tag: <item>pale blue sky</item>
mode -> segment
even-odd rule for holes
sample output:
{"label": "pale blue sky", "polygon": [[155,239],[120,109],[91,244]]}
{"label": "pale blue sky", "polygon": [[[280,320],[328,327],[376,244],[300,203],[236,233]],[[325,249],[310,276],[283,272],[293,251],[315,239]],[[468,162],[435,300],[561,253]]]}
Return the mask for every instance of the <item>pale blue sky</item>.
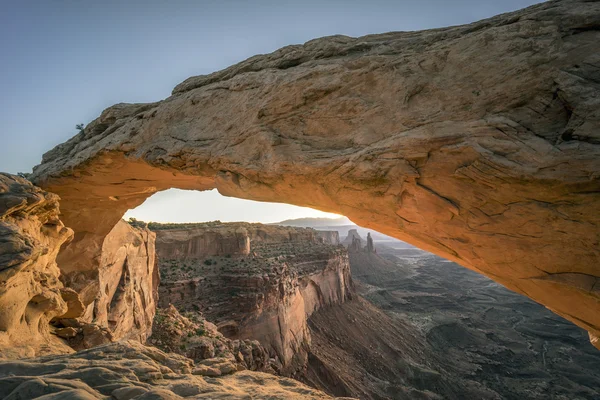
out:
{"label": "pale blue sky", "polygon": [[[400,1],[379,0],[285,1],[162,1],[154,0],[55,1],[0,0],[0,172],[29,172],[41,159],[42,154],[76,133],[75,124],[91,122],[106,107],[119,102],[151,102],[167,97],[174,86],[190,76],[209,73],[259,53],[267,53],[285,45],[301,43],[320,36],[339,34],[354,36],[391,31],[424,29],[466,23],[538,3],[534,0],[422,0]],[[220,207],[220,203],[204,194],[197,194],[198,202],[207,207]],[[257,220],[261,220],[263,211],[257,210]]]}

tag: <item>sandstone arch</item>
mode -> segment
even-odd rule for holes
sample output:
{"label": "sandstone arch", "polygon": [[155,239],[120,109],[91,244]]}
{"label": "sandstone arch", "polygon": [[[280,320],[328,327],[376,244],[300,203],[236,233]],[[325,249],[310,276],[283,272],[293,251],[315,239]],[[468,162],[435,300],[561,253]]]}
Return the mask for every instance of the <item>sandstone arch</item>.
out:
{"label": "sandstone arch", "polygon": [[81,273],[93,273],[103,238],[125,212],[157,191],[172,188],[203,190],[216,188],[224,195],[307,206],[348,216],[357,223],[397,237],[481,273],[541,303],[589,331],[593,342],[600,333],[600,227],[600,3],[591,0],[552,1],[469,25],[418,32],[401,32],[355,38],[338,36],[319,39],[255,57],[211,75],[190,78],[175,88],[171,97],[152,104],[118,104],[106,110],[81,133],[46,154],[34,171],[33,180],[44,188],[61,196],[62,221],[75,230],[75,240],[59,254],[59,266],[74,283]]}

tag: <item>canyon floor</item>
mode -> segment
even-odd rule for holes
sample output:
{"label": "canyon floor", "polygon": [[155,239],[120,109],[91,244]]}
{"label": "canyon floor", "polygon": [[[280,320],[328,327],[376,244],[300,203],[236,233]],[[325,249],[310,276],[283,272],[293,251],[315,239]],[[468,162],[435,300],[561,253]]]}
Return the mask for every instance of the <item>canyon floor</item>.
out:
{"label": "canyon floor", "polygon": [[[323,377],[328,370],[330,379],[326,381],[311,377],[305,381],[334,394],[376,399],[433,398],[540,399],[598,399],[600,384],[600,355],[588,340],[587,333],[538,304],[480,275],[446,260],[403,243],[375,235],[378,254],[350,253],[350,262],[356,290],[366,301],[360,299],[318,311],[309,320],[313,340],[311,362],[320,367]],[[431,370],[399,365],[399,350],[417,346]],[[343,238],[350,227],[326,227],[338,230]],[[352,368],[340,367],[341,363]]]}

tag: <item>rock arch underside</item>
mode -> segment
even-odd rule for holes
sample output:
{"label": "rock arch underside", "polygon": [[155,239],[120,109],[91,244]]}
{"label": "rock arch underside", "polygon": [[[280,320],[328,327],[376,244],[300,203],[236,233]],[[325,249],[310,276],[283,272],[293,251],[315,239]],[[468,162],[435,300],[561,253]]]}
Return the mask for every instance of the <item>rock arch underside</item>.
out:
{"label": "rock arch underside", "polygon": [[388,234],[463,265],[533,299],[588,331],[597,347],[600,328],[600,1],[552,1],[464,26],[416,32],[397,32],[354,38],[342,36],[327,37],[260,55],[213,74],[193,77],[178,85],[168,99],[148,104],[118,104],[107,109],[82,132],[44,155],[42,163],[34,169],[33,182],[61,197],[62,221],[75,232],[75,239],[61,251],[57,261],[68,282],[96,270],[103,240],[127,210],[137,206],[154,193],[171,188],[203,190],[217,188],[223,195],[262,201],[283,202],[346,215],[356,223]]}

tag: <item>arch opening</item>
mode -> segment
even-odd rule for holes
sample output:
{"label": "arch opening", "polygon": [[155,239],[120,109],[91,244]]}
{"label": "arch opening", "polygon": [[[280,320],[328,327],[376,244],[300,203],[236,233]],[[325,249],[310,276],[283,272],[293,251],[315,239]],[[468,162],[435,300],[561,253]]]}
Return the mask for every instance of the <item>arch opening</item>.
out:
{"label": "arch opening", "polygon": [[[67,176],[49,179],[42,183],[43,188],[61,195],[62,220],[75,231],[75,239],[61,250],[57,261],[67,282],[74,282],[80,274],[96,274],[104,238],[128,210],[138,206],[154,193],[172,188],[203,191],[216,189],[223,195],[259,201],[273,201],[315,208],[323,211],[347,216],[358,224],[396,238],[483,274],[512,290],[532,298],[595,335],[600,325],[600,313],[595,313],[599,299],[593,289],[596,279],[587,262],[594,259],[594,224],[587,227],[574,226],[572,219],[565,215],[566,208],[557,209],[539,201],[509,201],[499,207],[505,211],[492,217],[484,204],[491,204],[487,196],[497,199],[497,189],[459,178],[453,183],[443,176],[431,176],[426,179],[406,180],[404,167],[376,185],[346,175],[322,176],[320,170],[305,174],[283,169],[261,173],[254,171],[235,172],[215,169],[206,165],[187,172],[165,165],[156,166],[146,160],[131,159],[122,154],[106,153]],[[563,234],[578,238],[580,246],[570,253],[559,251],[564,242],[554,231],[544,230],[540,223],[523,221],[523,215],[534,215],[537,220],[550,221]],[[449,188],[458,185],[464,203],[441,194]],[[582,212],[592,204],[585,201],[570,212]],[[511,197],[523,198],[523,193],[512,192]],[[357,185],[364,187],[366,191],[357,192]],[[513,222],[513,217],[518,224],[526,223],[517,228]],[[441,158],[443,165],[449,161]]]}
{"label": "arch opening", "polygon": [[[525,368],[544,369],[538,353],[533,358],[530,349],[543,349],[545,357],[551,357],[547,351],[566,351],[564,340],[558,337],[551,338],[545,333],[559,329],[563,338],[569,336],[569,353],[583,361],[590,346],[584,342],[583,332],[553,317],[548,311],[501,287],[486,278],[404,243],[354,225],[316,226],[316,229],[337,230],[342,241],[355,229],[362,242],[356,249],[350,240],[346,240],[353,280],[358,287],[354,300],[344,302],[337,287],[340,280],[332,275],[306,279],[300,286],[302,303],[289,292],[286,297],[290,304],[284,318],[265,318],[267,307],[259,300],[260,307],[245,307],[252,295],[267,290],[262,286],[247,289],[245,283],[253,282],[265,272],[247,274],[248,270],[259,267],[251,261],[255,257],[264,262],[265,250],[253,246],[269,237],[265,232],[253,234],[255,241],[246,252],[239,252],[239,238],[221,237],[228,248],[189,246],[192,236],[200,237],[203,245],[212,240],[205,232],[215,231],[216,226],[205,223],[165,224],[153,228],[157,236],[157,256],[165,258],[158,261],[161,277],[159,313],[173,313],[165,311],[171,304],[186,316],[202,315],[230,339],[256,339],[264,343],[271,359],[286,360],[280,372],[290,375],[299,359],[295,355],[308,351],[309,355],[329,365],[340,365],[340,361],[326,360],[324,353],[312,354],[310,345],[294,342],[290,337],[300,338],[303,326],[290,322],[300,320],[297,314],[307,314],[310,334],[322,346],[331,346],[335,340],[323,334],[323,330],[329,332],[355,330],[358,338],[369,331],[355,317],[370,317],[366,320],[379,327],[388,324],[397,330],[395,341],[386,333],[366,336],[363,340],[365,346],[377,346],[378,339],[396,349],[408,345],[438,354],[436,361],[451,370],[450,359],[454,362],[496,362],[516,369]],[[499,376],[505,376],[504,367],[498,367],[493,378],[482,373],[476,380],[492,385]],[[488,352],[476,361],[470,360],[465,349],[485,348]],[[381,309],[398,316],[404,325],[397,325],[381,316]],[[416,328],[425,333],[426,345],[412,341]],[[380,309],[376,310],[363,305],[357,295],[364,296]],[[370,253],[366,238],[370,231],[376,255]],[[397,358],[419,360],[415,354],[392,355]],[[357,345],[354,339],[341,338],[350,349]],[[281,327],[295,333],[286,338],[280,335]],[[275,292],[284,293],[287,287],[281,282]],[[506,343],[511,343],[510,357],[506,352]],[[279,246],[280,255],[290,250]],[[186,243],[178,249],[173,242]],[[183,237],[177,237],[183,232],[191,233]],[[263,318],[256,317],[260,308]],[[561,376],[562,372],[556,369],[556,375]],[[507,355],[506,363],[500,361]]]}

